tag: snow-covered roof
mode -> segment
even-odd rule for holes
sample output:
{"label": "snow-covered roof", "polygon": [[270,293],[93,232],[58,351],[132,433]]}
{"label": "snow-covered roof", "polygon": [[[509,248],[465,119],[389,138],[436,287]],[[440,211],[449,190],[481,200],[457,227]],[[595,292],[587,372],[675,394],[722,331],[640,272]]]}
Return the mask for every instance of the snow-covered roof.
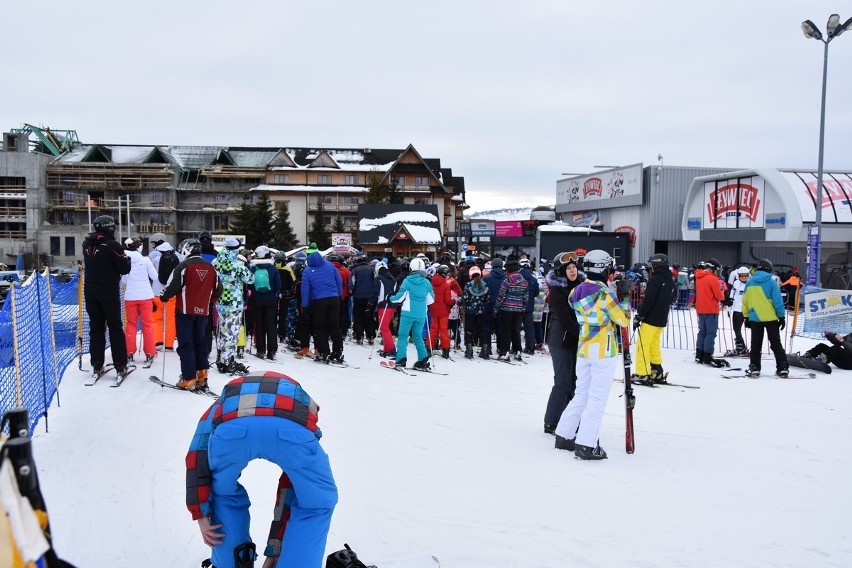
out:
{"label": "snow-covered roof", "polygon": [[401,231],[406,231],[413,241],[422,244],[437,244],[442,242],[440,218],[437,205],[385,204],[361,204],[358,209],[359,217],[359,243],[364,244],[387,244],[393,241],[394,237]]}
{"label": "snow-covered roof", "polygon": [[437,228],[405,223],[402,226],[410,235],[415,242],[422,244],[438,244],[442,241],[440,232]]}
{"label": "snow-covered roof", "polygon": [[359,231],[368,231],[383,225],[406,223],[410,224],[415,223],[428,224],[426,223],[438,222],[438,217],[430,213],[423,211],[397,211],[375,219],[363,218],[359,220]]}
{"label": "snow-covered roof", "polygon": [[344,186],[304,185],[281,185],[261,184],[250,189],[250,191],[259,191],[275,193],[302,193],[306,192],[315,193],[319,192],[342,193],[366,193],[368,188],[361,186]]}

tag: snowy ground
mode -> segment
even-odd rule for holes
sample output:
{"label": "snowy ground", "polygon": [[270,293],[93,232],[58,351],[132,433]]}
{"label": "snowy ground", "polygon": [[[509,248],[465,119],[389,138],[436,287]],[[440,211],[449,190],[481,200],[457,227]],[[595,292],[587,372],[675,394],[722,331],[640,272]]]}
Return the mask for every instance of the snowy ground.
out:
{"label": "snowy ground", "polygon": [[[601,442],[611,458],[602,462],[582,462],[553,447],[553,437],[542,433],[542,415],[552,381],[550,357],[539,355],[518,366],[476,360],[436,361],[436,367],[450,376],[406,375],[381,368],[368,348],[346,344],[346,359],[361,369],[327,367],[281,354],[274,364],[247,357],[252,370],[267,368],[291,374],[321,404],[320,423],[341,496],[329,536],[328,553],[348,542],[365,562],[404,567],[407,560],[437,555],[443,568],[546,567],[780,567],[852,566],[852,541],[849,434],[852,430],[852,372],[838,371],[813,380],[723,379],[719,370],[696,366],[686,351],[664,350],[665,368],[672,370],[670,381],[700,385],[700,390],[637,387],[635,455],[624,452],[624,407],[616,381],[604,420]],[[210,555],[184,505],[184,456],[197,420],[210,399],[154,386],[141,366],[119,389],[110,388],[108,376],[94,387],[82,386],[87,375],[73,366],[66,371],[56,403],[37,428],[34,450],[59,554],[81,568],[116,566],[196,567]],[[253,501],[253,537],[261,550],[271,516],[278,470],[269,464],[254,461],[242,476]],[[178,367],[177,355],[169,353],[150,370],[175,381]],[[211,371],[213,387],[222,387],[227,378]],[[796,349],[806,350],[810,343],[797,339]],[[764,361],[764,374],[772,374],[772,362]]]}

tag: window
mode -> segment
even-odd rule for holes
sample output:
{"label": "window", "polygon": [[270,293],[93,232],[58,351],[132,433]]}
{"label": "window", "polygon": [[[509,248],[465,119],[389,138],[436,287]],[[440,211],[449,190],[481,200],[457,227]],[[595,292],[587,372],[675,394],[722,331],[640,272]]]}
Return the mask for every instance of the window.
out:
{"label": "window", "polygon": [[56,236],[50,236],[50,254],[53,256],[59,256],[61,253],[60,245],[61,247],[61,241],[60,237]]}
{"label": "window", "polygon": [[228,231],[229,227],[228,216],[226,215],[213,215],[212,217],[213,231]]}
{"label": "window", "polygon": [[166,221],[164,213],[152,213],[150,216],[150,222],[153,224],[165,224]]}
{"label": "window", "polygon": [[333,220],[331,216],[323,216],[323,224],[325,225],[329,225],[333,224]]}
{"label": "window", "polygon": [[5,189],[15,189],[24,190],[26,183],[26,178],[22,177],[0,176],[0,188]]}
{"label": "window", "polygon": [[317,199],[317,203],[327,204],[331,204],[332,202],[332,197],[329,195],[319,195]]}
{"label": "window", "polygon": [[276,212],[285,210],[286,208],[289,212],[289,204],[290,204],[289,200],[283,200],[279,201],[275,201],[274,204],[274,208]]}
{"label": "window", "polygon": [[322,174],[317,176],[317,184],[320,185],[331,185],[332,181],[332,175]]}
{"label": "window", "polygon": [[165,197],[165,192],[152,192],[151,197],[151,205],[157,207],[161,207],[164,205]]}
{"label": "window", "polygon": [[360,200],[361,201],[359,196],[344,196],[343,199],[343,203],[347,205],[356,205],[360,204]]}
{"label": "window", "polygon": [[76,248],[75,243],[75,237],[71,236],[69,237],[65,237],[65,256],[75,257],[76,253],[75,248]]}
{"label": "window", "polygon": [[430,204],[430,199],[425,197],[416,197],[418,198],[414,198],[414,204]]}
{"label": "window", "polygon": [[289,183],[289,174],[274,174],[273,177],[273,184],[285,184]]}
{"label": "window", "polygon": [[348,227],[354,227],[358,225],[358,218],[355,216],[346,216],[342,219],[344,220],[344,225]]}
{"label": "window", "polygon": [[347,175],[345,176],[344,177],[344,184],[347,185],[360,185],[360,176],[356,175]]}
{"label": "window", "polygon": [[75,223],[74,217],[74,213],[72,212],[67,211],[62,213],[62,224],[69,225],[74,225]]}
{"label": "window", "polygon": [[420,187],[428,187],[429,185],[429,180],[428,176],[415,176],[414,180],[415,186]]}
{"label": "window", "polygon": [[221,209],[229,207],[230,194],[214,194],[214,201],[215,207]]}
{"label": "window", "polygon": [[405,186],[405,178],[404,176],[400,176],[398,177],[394,177],[391,181],[396,181],[397,185],[397,187],[402,188],[406,187]]}

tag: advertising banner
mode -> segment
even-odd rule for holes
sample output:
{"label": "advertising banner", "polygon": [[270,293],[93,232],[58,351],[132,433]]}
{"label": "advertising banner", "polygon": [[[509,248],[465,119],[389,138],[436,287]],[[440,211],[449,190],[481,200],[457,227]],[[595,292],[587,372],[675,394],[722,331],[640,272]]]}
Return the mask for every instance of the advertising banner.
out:
{"label": "advertising banner", "polygon": [[586,210],[591,207],[600,208],[607,208],[620,207],[628,205],[640,205],[642,201],[642,163],[600,172],[594,174],[557,181],[556,211],[561,212]]}
{"label": "advertising banner", "polygon": [[807,257],[806,262],[807,263],[806,284],[814,286],[817,284],[816,279],[818,266],[817,265],[819,254],[819,228],[815,225],[808,225]]}
{"label": "advertising banner", "polygon": [[764,227],[765,180],[759,176],[711,181],[704,183],[703,229],[727,229],[760,228]]}
{"label": "advertising banner", "polygon": [[332,233],[331,238],[334,254],[344,254],[348,255],[350,252],[350,248],[352,244],[352,237],[351,233]]}
{"label": "advertising banner", "polygon": [[492,237],[495,233],[495,221],[470,221],[471,231],[471,237]]}
{"label": "advertising banner", "polygon": [[804,333],[815,336],[822,336],[826,331],[845,335],[852,332],[852,290],[833,290],[807,286],[803,289],[804,305]]}
{"label": "advertising banner", "polygon": [[523,236],[522,225],[522,221],[496,221],[494,224],[494,237],[519,237]]}

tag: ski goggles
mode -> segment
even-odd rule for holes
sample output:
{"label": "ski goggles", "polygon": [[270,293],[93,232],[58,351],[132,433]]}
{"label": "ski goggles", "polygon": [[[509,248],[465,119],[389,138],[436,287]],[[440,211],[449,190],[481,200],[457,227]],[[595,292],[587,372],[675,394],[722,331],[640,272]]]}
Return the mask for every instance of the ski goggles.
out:
{"label": "ski goggles", "polygon": [[558,258],[559,263],[562,265],[566,265],[573,264],[576,266],[578,263],[578,255],[574,252],[563,252]]}

